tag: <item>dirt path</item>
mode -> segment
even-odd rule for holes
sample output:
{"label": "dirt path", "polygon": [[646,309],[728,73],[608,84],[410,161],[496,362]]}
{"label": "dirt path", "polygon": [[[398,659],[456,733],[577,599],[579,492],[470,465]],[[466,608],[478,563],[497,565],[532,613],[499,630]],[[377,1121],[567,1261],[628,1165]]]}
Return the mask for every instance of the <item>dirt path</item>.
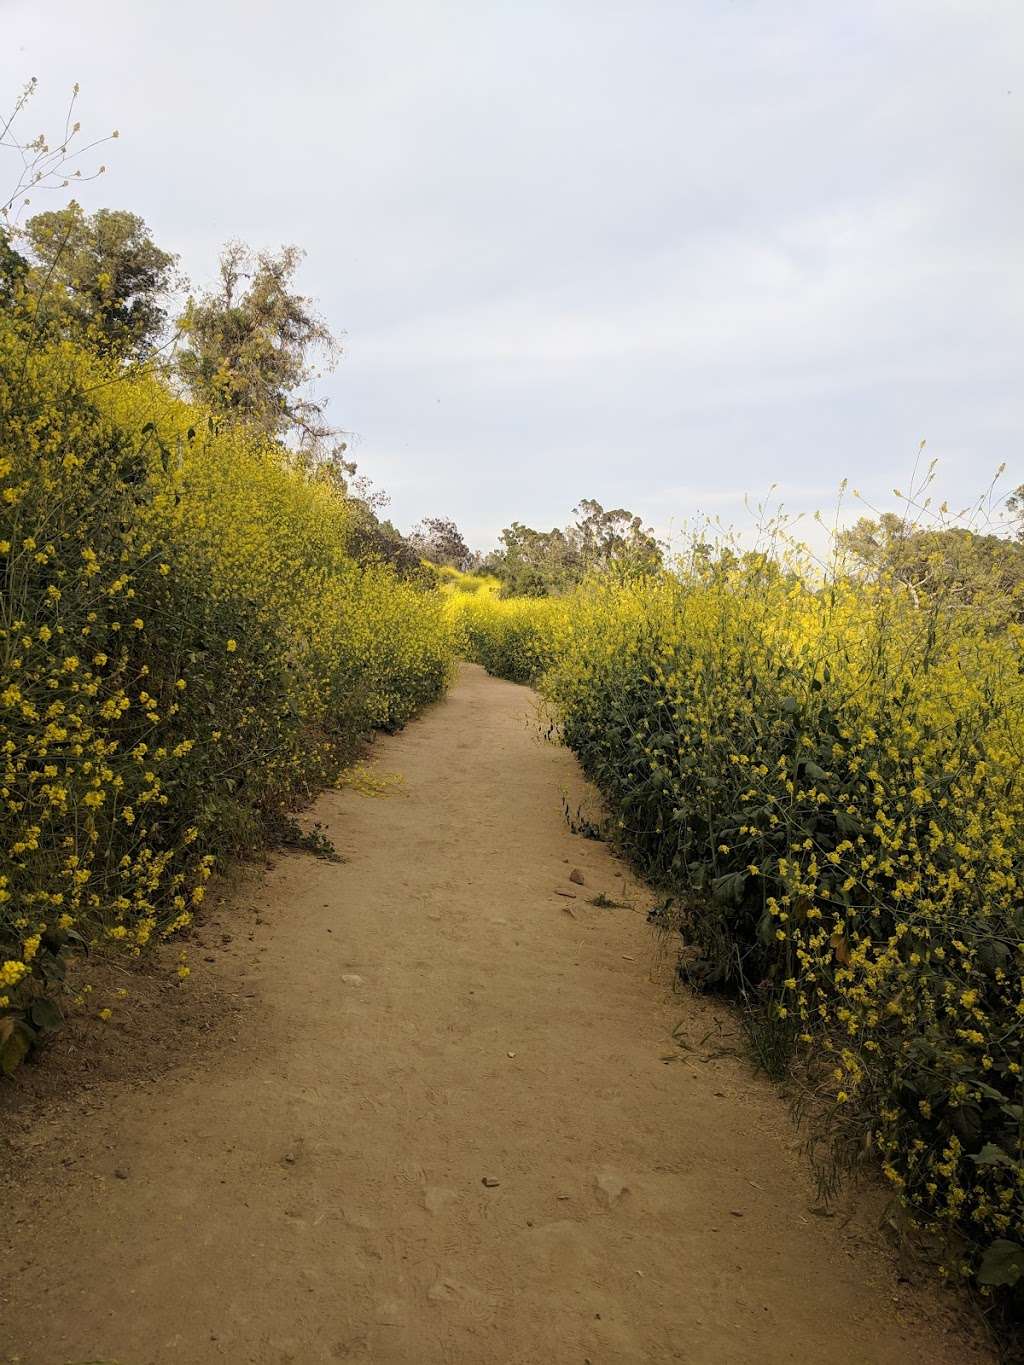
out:
{"label": "dirt path", "polygon": [[[706,1003],[670,993],[642,896],[604,846],[570,834],[560,812],[561,790],[582,791],[572,756],[538,740],[529,692],[467,667],[449,699],[376,749],[378,770],[403,774],[392,795],[375,800],[351,790],[324,795],[314,810],[350,858],[343,866],[289,855],[200,934],[211,945],[235,934],[212,971],[248,1002],[230,1036],[211,1046],[204,1060],[143,1088],[110,1085],[89,1112],[71,1102],[42,1125],[41,1146],[0,1214],[0,1236],[11,1241],[0,1270],[0,1357],[36,1365],[101,1361],[130,1365],[363,1361],[384,1365],[619,1365],[628,1363],[904,1365],[908,1355],[933,1365],[982,1361],[923,1291],[903,1285],[865,1227],[820,1216],[780,1099],[735,1056],[717,1056],[730,1021]],[[587,901],[600,891],[635,908],[594,908]],[[585,886],[568,882],[571,867],[583,869]]]}

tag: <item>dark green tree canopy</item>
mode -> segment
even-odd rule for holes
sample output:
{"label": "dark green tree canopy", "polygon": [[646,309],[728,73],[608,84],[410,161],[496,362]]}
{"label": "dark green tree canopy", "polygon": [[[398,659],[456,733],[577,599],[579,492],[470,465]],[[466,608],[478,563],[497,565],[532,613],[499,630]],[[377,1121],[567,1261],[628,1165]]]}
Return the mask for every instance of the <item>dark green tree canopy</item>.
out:
{"label": "dark green tree canopy", "polygon": [[485,567],[501,579],[503,596],[546,596],[568,591],[582,576],[580,560],[565,532],[557,528],[547,531],[538,531],[515,521],[500,534],[501,547],[485,561]]}
{"label": "dark green tree canopy", "polygon": [[540,532],[515,521],[501,533],[501,547],[490,556],[482,566],[502,579],[504,596],[545,596],[568,592],[591,571],[610,571],[633,575],[656,570],[662,563],[661,547],[650,528],[645,528],[641,519],[623,508],[606,511],[596,500],[584,498],[574,510],[576,521],[569,526]]}
{"label": "dark green tree canopy", "polygon": [[38,291],[45,318],[52,324],[74,332],[99,350],[126,357],[142,357],[159,341],[167,322],[165,303],[173,285],[176,257],[156,246],[142,218],[123,210],[100,209],[88,216],[75,200],[62,209],[37,214],[26,222],[24,237],[32,262],[32,284]]}

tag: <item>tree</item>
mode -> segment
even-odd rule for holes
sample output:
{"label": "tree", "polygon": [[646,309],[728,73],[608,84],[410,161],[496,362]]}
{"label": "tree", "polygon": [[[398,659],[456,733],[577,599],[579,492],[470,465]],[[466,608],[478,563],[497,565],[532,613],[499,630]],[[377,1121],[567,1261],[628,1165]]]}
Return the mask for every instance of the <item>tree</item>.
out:
{"label": "tree", "polygon": [[852,528],[840,534],[840,547],[847,552],[854,567],[873,576],[888,574],[909,587],[918,596],[939,594],[963,604],[996,597],[1011,603],[1024,596],[1024,544],[995,535],[978,534],[961,527],[944,527],[932,530],[908,527],[902,518],[886,512],[876,521],[863,517]]}
{"label": "tree", "polygon": [[396,528],[391,521],[381,518],[375,510],[356,497],[349,502],[352,516],[348,545],[350,553],[361,562],[389,563],[402,578],[422,579],[425,573],[416,546]]}
{"label": "tree", "polygon": [[0,307],[9,308],[13,303],[20,287],[26,279],[29,269],[28,262],[12,247],[9,235],[0,226]]}
{"label": "tree", "polygon": [[291,245],[276,253],[254,253],[242,242],[231,242],[221,254],[218,287],[199,298],[190,298],[181,322],[187,341],[178,359],[178,372],[194,396],[232,420],[245,422],[280,440],[295,435],[300,448],[318,454],[336,431],[324,421],[325,402],[301,393],[314,374],[312,358],[318,351],[331,363],[339,348],[327,325],[316,313],[310,299],[295,292],[292,281],[305,253]]}
{"label": "tree", "polygon": [[356,462],[342,458],[342,449],[337,449],[330,458],[320,460],[311,471],[311,477],[330,485],[344,496],[349,514],[347,548],[350,554],[361,563],[389,563],[402,578],[423,578],[421,558],[417,548],[389,521],[380,515],[390,500],[381,490],[374,488],[369,479],[359,473]]}
{"label": "tree", "polygon": [[650,528],[645,528],[641,519],[623,508],[605,511],[599,502],[584,498],[574,510],[577,520],[569,533],[575,540],[584,569],[606,570],[614,564],[629,572],[638,573],[655,571],[662,563],[661,549]]}
{"label": "tree", "polygon": [[537,531],[518,522],[514,522],[500,534],[501,548],[487,560],[485,566],[502,580],[502,595],[539,597],[567,591],[581,580],[582,568],[578,554],[564,531],[554,527],[551,531]]}
{"label": "tree", "polygon": [[1019,541],[1024,541],[1024,485],[1020,485],[1013,490],[1006,500],[1006,507],[1013,519],[1015,538]]}
{"label": "tree", "polygon": [[64,208],[33,215],[25,224],[24,235],[33,263],[31,283],[37,288],[45,320],[85,338],[90,345],[102,351],[129,358],[143,356],[157,343],[168,321],[164,304],[174,283],[173,273],[177,258],[157,247],[141,217],[123,210],[100,209],[88,216],[75,200]]}
{"label": "tree", "polygon": [[425,517],[413,530],[409,538],[411,543],[422,558],[439,565],[446,565],[461,570],[467,569],[472,562],[473,556],[456,524],[450,518],[438,517]]}
{"label": "tree", "polygon": [[906,536],[907,528],[903,519],[895,514],[886,512],[876,521],[863,516],[851,527],[840,533],[838,539],[840,550],[850,556],[853,562],[861,568],[877,572],[890,566],[895,545],[899,539]]}
{"label": "tree", "polygon": [[540,532],[515,521],[501,533],[501,547],[485,561],[485,567],[502,579],[504,596],[553,596],[571,590],[589,572],[613,571],[629,575],[655,571],[662,563],[661,548],[650,529],[644,527],[640,518],[622,508],[606,511],[596,500],[584,499],[574,511],[577,521],[566,528]]}

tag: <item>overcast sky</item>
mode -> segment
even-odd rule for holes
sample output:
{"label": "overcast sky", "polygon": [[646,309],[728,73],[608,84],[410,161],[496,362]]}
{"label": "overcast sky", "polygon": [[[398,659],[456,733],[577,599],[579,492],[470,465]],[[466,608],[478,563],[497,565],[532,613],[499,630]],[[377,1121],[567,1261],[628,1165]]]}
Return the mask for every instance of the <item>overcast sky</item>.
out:
{"label": "overcast sky", "polygon": [[21,130],[53,129],[69,86],[79,80],[84,132],[121,131],[104,153],[110,173],[80,194],[83,204],[135,210],[199,285],[211,280],[220,243],[233,236],[267,248],[294,241],[308,250],[300,281],[344,340],[345,357],[327,383],[332,419],[354,432],[360,467],[391,494],[393,519],[405,529],[423,514],[453,515],[474,545],[486,547],[513,518],[541,527],[563,522],[581,496],[628,506],[662,529],[705,511],[742,525],[744,495],[762,496],[773,481],[791,511],[830,507],[844,475],[881,507],[908,478],[920,438],[940,463],[940,491],[956,503],[977,494],[1004,460],[1007,486],[1024,480],[1024,246],[1024,7],[1019,0],[547,0],[74,0],[0,0],[0,86],[6,106],[33,74],[41,91]]}

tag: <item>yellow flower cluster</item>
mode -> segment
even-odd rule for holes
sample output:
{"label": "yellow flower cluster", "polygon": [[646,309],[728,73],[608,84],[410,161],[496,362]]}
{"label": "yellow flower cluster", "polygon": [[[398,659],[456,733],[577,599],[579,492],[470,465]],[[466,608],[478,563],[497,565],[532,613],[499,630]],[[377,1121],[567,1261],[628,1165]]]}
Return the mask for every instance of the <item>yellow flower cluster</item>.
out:
{"label": "yellow flower cluster", "polygon": [[236,428],[219,428],[207,412],[178,400],[158,377],[121,371],[66,341],[40,341],[28,326],[7,318],[0,322],[0,570],[4,577],[0,640],[0,834],[4,849],[0,887],[0,1000],[0,1067],[18,1063],[38,1021],[52,1017],[38,1002],[54,979],[53,963],[68,936],[110,939],[133,951],[190,923],[217,854],[243,851],[266,837],[279,813],[339,771],[373,727],[396,727],[445,687],[453,658],[451,632],[439,592],[398,578],[388,565],[358,562],[349,552],[352,514],[336,484],[302,468],[285,450]]}
{"label": "yellow flower cluster", "polygon": [[553,646],[556,624],[565,613],[564,598],[500,598],[497,580],[449,573],[446,595],[447,610],[460,651],[467,659],[481,664],[492,674],[522,683],[533,682],[554,659]]}
{"label": "yellow flower cluster", "polygon": [[1024,1276],[1024,1165],[1022,1161],[1024,1023],[1024,634],[1005,600],[952,602],[908,592],[900,583],[820,576],[754,556],[715,563],[700,557],[674,573],[636,582],[593,582],[563,603],[489,601],[460,607],[471,651],[496,672],[522,679],[538,674],[568,742],[607,797],[624,844],[647,874],[676,898],[677,917],[704,954],[691,972],[752,1002],[763,1057],[796,1065],[837,1154],[872,1149],[914,1215],[947,1226],[968,1243],[982,1284],[1010,1284]]}

